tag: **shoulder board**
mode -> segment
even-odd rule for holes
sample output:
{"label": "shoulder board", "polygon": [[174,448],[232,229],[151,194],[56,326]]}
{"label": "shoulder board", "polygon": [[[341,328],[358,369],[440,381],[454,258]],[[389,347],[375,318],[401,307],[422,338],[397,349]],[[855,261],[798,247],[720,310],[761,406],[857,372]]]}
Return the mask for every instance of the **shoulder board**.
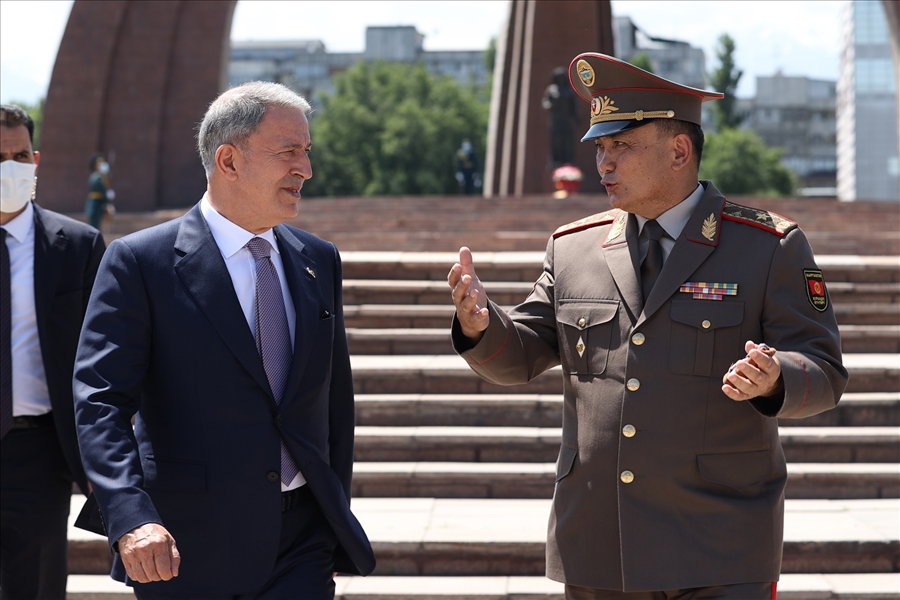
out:
{"label": "shoulder board", "polygon": [[722,214],[723,218],[729,220],[744,223],[770,232],[782,237],[794,228],[799,227],[797,223],[786,218],[776,213],[735,204],[726,200]]}
{"label": "shoulder board", "polygon": [[619,208],[607,211],[586,217],[560,227],[553,233],[553,238],[557,238],[563,235],[583,230],[612,222],[619,213]]}

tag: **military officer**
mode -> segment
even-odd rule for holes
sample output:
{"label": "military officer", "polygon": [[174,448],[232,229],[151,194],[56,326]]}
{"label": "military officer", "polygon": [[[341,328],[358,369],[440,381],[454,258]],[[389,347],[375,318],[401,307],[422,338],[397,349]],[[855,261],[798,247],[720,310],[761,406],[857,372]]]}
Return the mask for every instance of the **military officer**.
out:
{"label": "military officer", "polygon": [[778,435],[778,418],[803,418],[835,407],[846,385],[837,325],[824,282],[806,237],[797,224],[776,214],[729,203],[710,181],[697,181],[703,142],[701,103],[723,95],[678,85],[608,56],[591,53],[575,57],[568,71],[575,91],[590,104],[591,126],[584,138],[597,144],[597,168],[614,209],[559,228],[549,240],[542,272],[527,300],[507,313],[489,300],[466,247],[447,276],[456,310],[451,329],[454,347],[483,379],[500,384],[520,384],[561,363],[564,395],[563,429],[547,542],[547,576],[566,584],[566,598],[650,600],[712,598],[748,600],[772,598],[781,567],[786,466]]}

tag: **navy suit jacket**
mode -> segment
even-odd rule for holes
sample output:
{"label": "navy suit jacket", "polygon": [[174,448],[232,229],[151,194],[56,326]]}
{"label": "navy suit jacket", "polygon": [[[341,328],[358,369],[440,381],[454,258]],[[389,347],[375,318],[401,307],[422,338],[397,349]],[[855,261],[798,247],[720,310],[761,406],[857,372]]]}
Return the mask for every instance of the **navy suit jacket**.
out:
{"label": "navy suit jacket", "polygon": [[71,475],[83,492],[87,493],[87,481],[79,454],[74,424],[72,385],[73,366],[81,327],[91,290],[106,245],[99,231],[85,224],[54,212],[43,209],[34,203],[34,295],[36,319],[43,363],[57,436]]}
{"label": "navy suit jacket", "polygon": [[[340,257],[334,245],[286,224],[274,228],[297,317],[293,360],[281,404],[276,404],[222,255],[197,205],[181,218],[122,238],[110,244],[99,271],[79,344],[74,383],[78,435],[84,461],[111,543],[133,528],[151,522],[162,523],[174,537],[182,558],[179,576],[170,581],[145,584],[152,589],[180,595],[233,595],[258,590],[271,575],[278,549],[281,523],[280,440],[285,442],[339,540],[336,570],[368,575],[375,561],[369,542],[349,506],[353,456],[354,406],[349,356],[343,319]],[[116,553],[112,577],[125,581],[124,566]]]}

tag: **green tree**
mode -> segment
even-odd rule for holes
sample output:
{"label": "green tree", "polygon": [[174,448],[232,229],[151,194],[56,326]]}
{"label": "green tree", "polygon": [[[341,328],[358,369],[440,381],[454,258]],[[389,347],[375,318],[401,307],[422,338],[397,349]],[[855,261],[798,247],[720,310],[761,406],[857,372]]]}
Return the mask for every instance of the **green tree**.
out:
{"label": "green tree", "polygon": [[734,58],[735,42],[728,34],[724,34],[719,37],[716,52],[716,56],[719,62],[719,67],[709,75],[710,83],[715,90],[725,94],[724,98],[711,104],[717,130],[721,132],[725,129],[738,127],[744,118],[735,112],[736,102],[736,89],[744,71],[737,68]]}
{"label": "green tree", "polygon": [[711,179],[724,194],[752,194],[774,196],[793,194],[796,185],[794,174],[779,162],[784,150],[767,147],[759,136],[749,130],[725,129],[716,134],[706,135],[700,174],[700,179]]}
{"label": "green tree", "polygon": [[14,100],[8,103],[21,107],[25,112],[29,114],[34,122],[33,150],[40,150],[40,144],[43,120],[43,115],[46,98],[41,98],[37,103],[33,104],[26,102],[18,101]]}
{"label": "green tree", "polygon": [[631,64],[650,73],[654,73],[652,62],[650,58],[646,52],[641,52],[631,57],[629,61]]}
{"label": "green tree", "polygon": [[411,65],[381,62],[369,63],[361,62],[335,78],[336,92],[323,98],[320,107],[311,119],[313,177],[304,189],[312,195],[377,195],[448,194],[456,192],[455,154],[463,137],[471,140],[479,158],[483,160],[487,129],[488,105],[479,101],[474,90],[459,85],[451,77],[432,77],[422,64]]}

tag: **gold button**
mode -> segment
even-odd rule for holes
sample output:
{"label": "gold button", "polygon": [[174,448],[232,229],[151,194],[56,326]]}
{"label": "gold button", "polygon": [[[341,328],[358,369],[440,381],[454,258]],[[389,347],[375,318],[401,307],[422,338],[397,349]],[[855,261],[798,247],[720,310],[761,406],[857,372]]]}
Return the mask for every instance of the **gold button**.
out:
{"label": "gold button", "polygon": [[629,470],[624,470],[620,475],[620,479],[623,483],[628,484],[634,481],[635,475]]}
{"label": "gold button", "polygon": [[708,320],[703,320],[701,324],[704,329],[709,329],[711,326],[711,322]]}
{"label": "gold button", "polygon": [[640,382],[637,378],[633,378],[628,380],[626,386],[629,391],[637,391],[640,387]]}
{"label": "gold button", "polygon": [[633,344],[640,346],[644,343],[646,338],[645,338],[644,334],[640,333],[637,333],[632,336],[632,340]]}
{"label": "gold button", "polygon": [[585,347],[583,343],[579,342],[576,346],[576,349],[580,357],[581,355],[582,357]]}
{"label": "gold button", "polygon": [[634,437],[636,433],[636,429],[632,424],[628,424],[624,426],[622,431],[624,436],[628,438]]}
{"label": "gold button", "polygon": [[586,324],[586,319],[583,317],[581,317],[578,321],[578,325],[580,328],[584,328]]}

